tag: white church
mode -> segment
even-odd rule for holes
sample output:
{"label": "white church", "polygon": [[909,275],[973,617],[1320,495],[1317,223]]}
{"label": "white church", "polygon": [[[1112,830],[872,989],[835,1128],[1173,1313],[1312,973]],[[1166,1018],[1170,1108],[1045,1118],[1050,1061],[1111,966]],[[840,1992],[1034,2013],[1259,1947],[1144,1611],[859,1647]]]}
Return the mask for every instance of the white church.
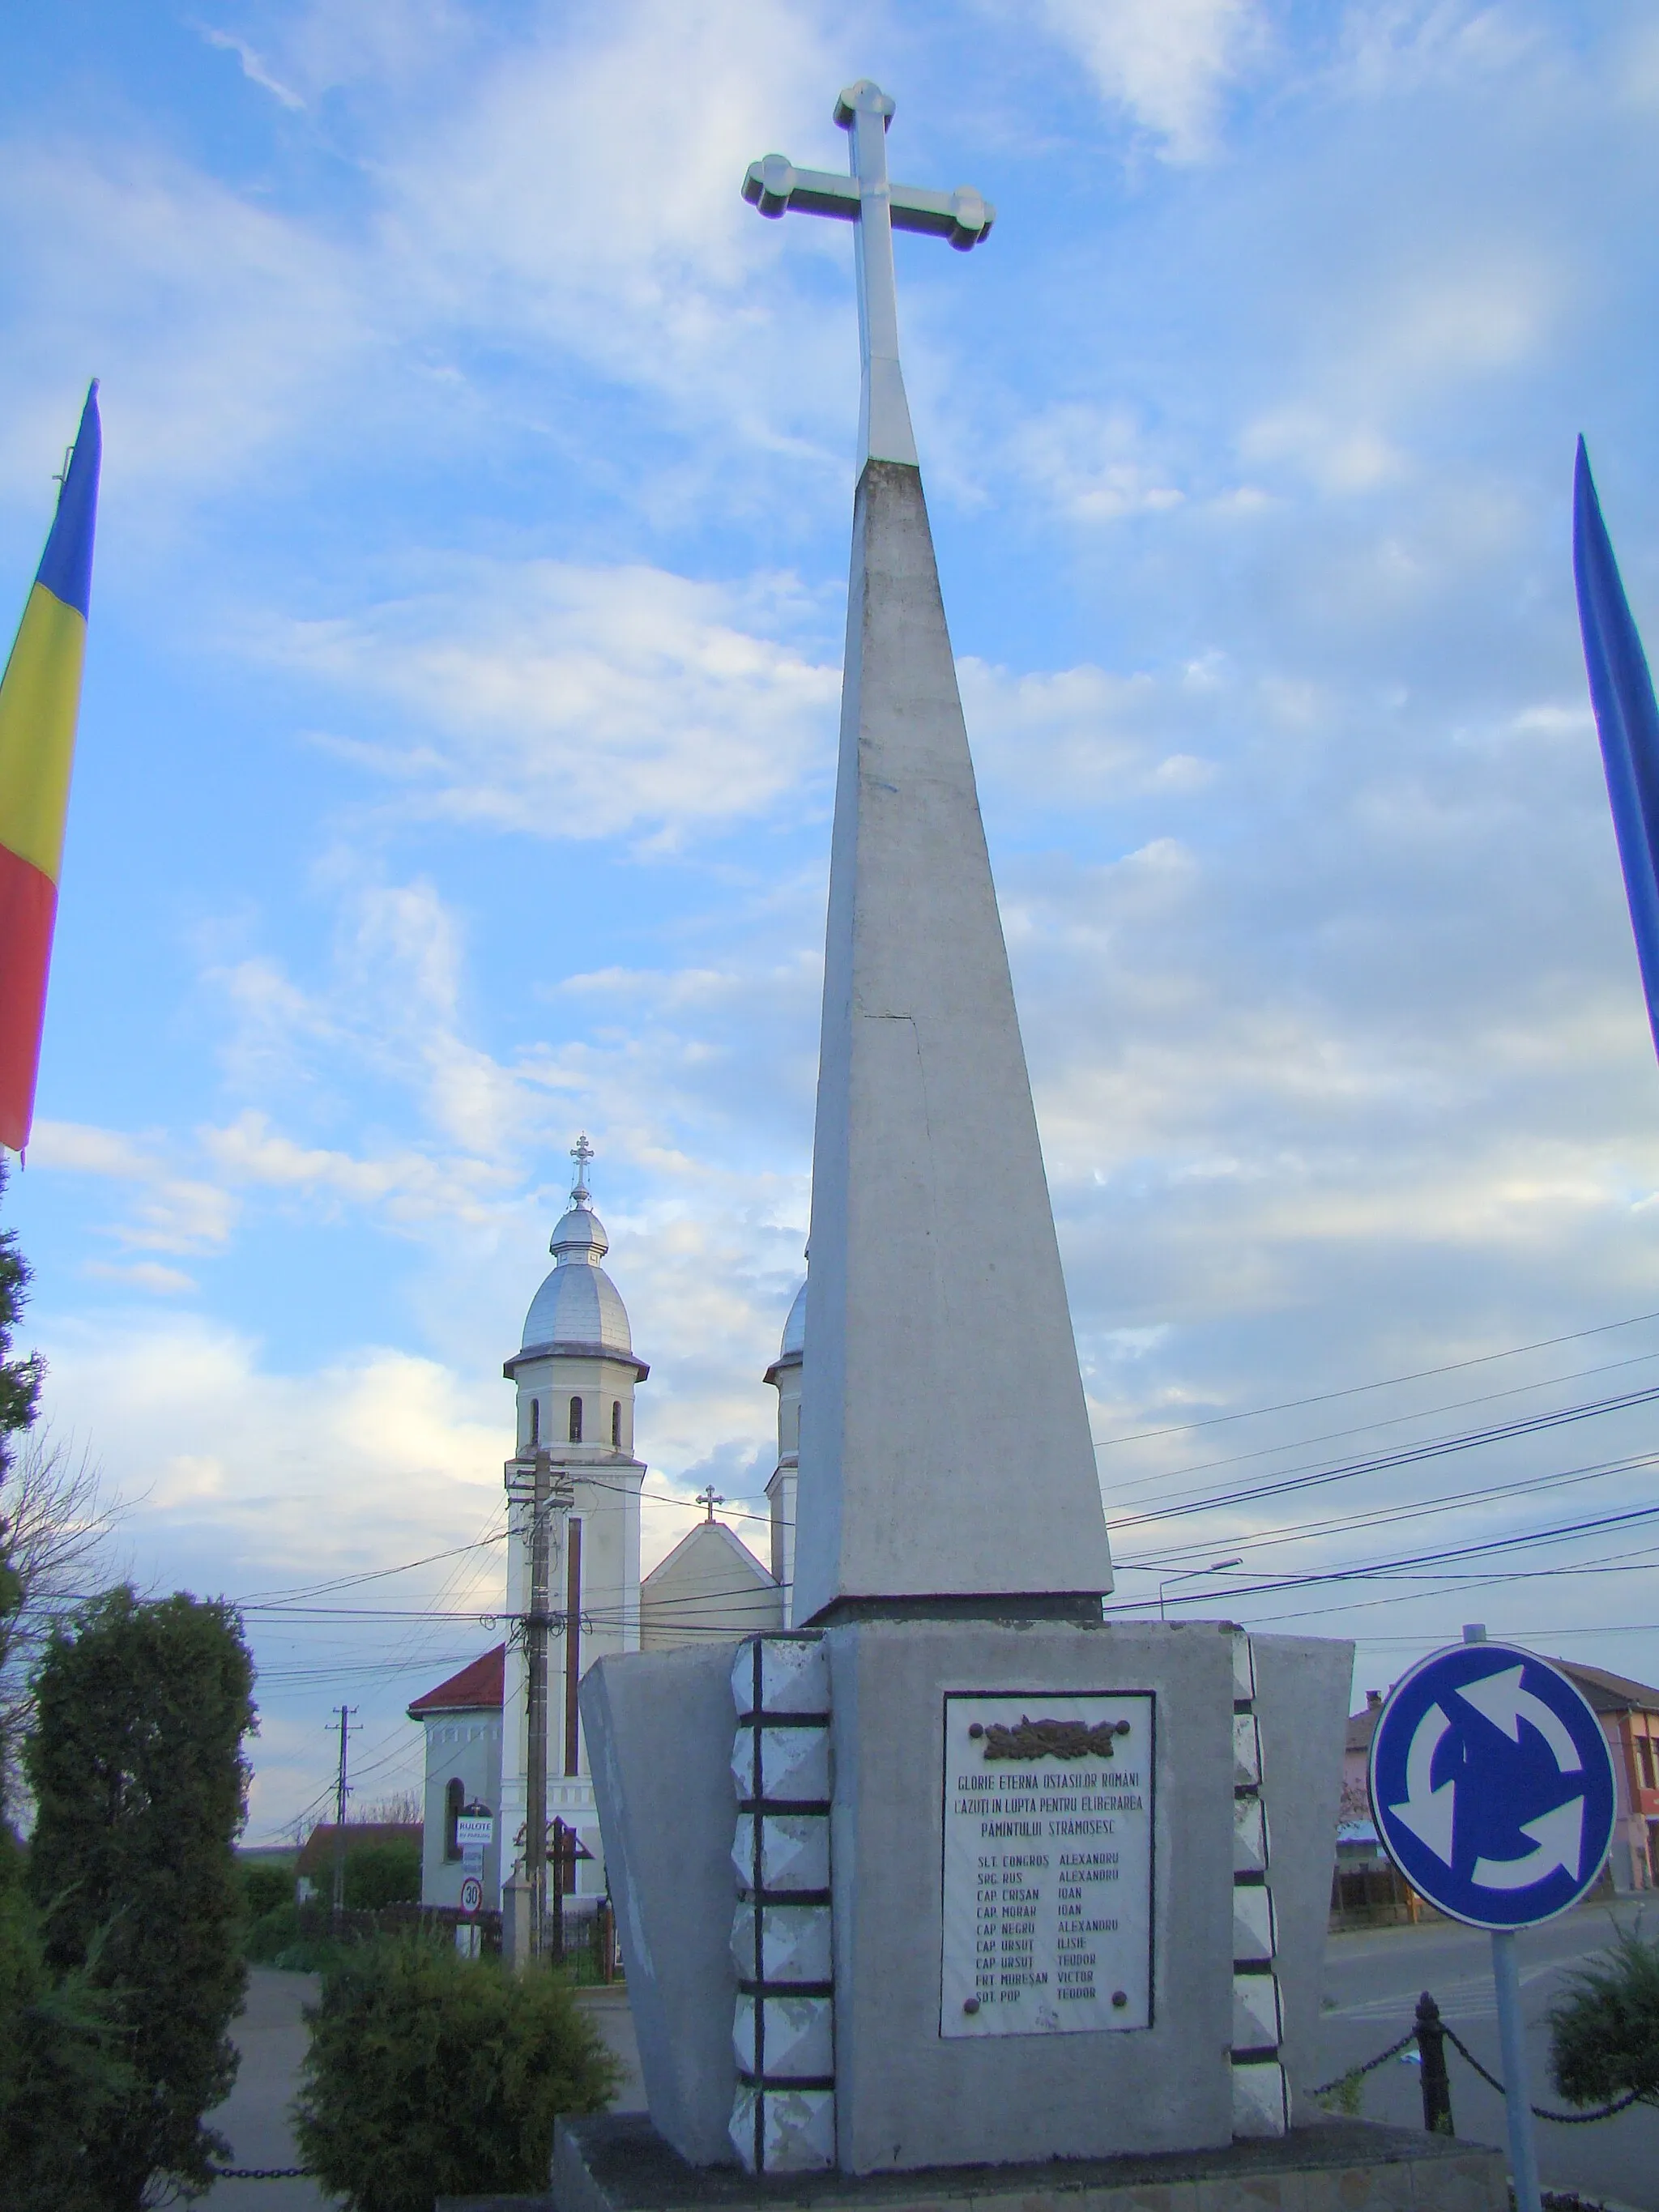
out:
{"label": "white church", "polygon": [[[609,1240],[593,1209],[586,1172],[593,1153],[584,1134],[571,1152],[576,1169],[568,1208],[550,1239],[554,1265],[531,1303],[520,1346],[502,1370],[516,1389],[516,1450],[503,1469],[509,1504],[505,1618],[521,1624],[530,1606],[532,1455],[545,1448],[556,1485],[570,1503],[550,1516],[550,1598],[557,1631],[549,1642],[547,1710],[547,1813],[578,1838],[574,1862],[564,1861],[564,1890],[578,1916],[605,1891],[602,1846],[576,1696],[582,1674],[597,1657],[789,1626],[805,1302],[804,1281],[790,1309],[777,1356],[764,1375],[778,1392],[778,1459],[769,1482],[769,1561],[764,1565],[715,1514],[712,1486],[701,1500],[705,1514],[647,1575],[641,1576],[641,1500],[647,1468],[634,1454],[635,1392],[650,1370],[634,1351],[627,1309],[603,1267]],[[458,1825],[465,1808],[489,1808],[495,1820],[481,1873],[483,1909],[496,1910],[524,1856],[528,1739],[527,1656],[522,1636],[512,1634],[407,1708],[426,1735],[422,1902],[458,1907],[466,1872]]]}

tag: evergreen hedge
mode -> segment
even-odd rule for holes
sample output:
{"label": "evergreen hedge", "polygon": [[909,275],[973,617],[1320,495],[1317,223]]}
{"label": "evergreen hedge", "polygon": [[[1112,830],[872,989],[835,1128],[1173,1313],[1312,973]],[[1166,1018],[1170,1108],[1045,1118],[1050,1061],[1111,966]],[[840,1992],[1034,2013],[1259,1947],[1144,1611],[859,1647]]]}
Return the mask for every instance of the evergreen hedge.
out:
{"label": "evergreen hedge", "polygon": [[1582,2106],[1613,2101],[1633,2092],[1643,2103],[1659,2106],[1659,1939],[1646,1939],[1639,1920],[1634,1928],[1616,1929],[1613,1945],[1573,1974],[1568,1994],[1551,2008],[1552,2069],[1556,2087],[1569,2102]]}
{"label": "evergreen hedge", "polygon": [[227,2032],[244,1994],[242,1892],[232,1848],[245,1816],[247,1772],[241,1746],[254,1721],[252,1663],[233,1607],[180,1595],[152,1602],[122,1587],[89,1603],[55,1632],[39,1674],[36,1726],[26,1746],[26,1768],[38,1808],[27,1876],[44,1933],[47,1970],[102,1994],[118,2025],[131,2086],[103,2110],[87,2152],[101,2212],[137,2212],[163,2191],[189,2196],[208,2186],[212,2160],[228,2147],[202,2119],[230,2090],[238,2059]]}
{"label": "evergreen hedge", "polygon": [[492,1960],[463,1960],[447,1941],[383,1937],[354,1948],[325,1971],[319,2002],[306,2010],[311,2037],[295,2111],[300,2151],[327,2191],[343,2197],[352,2212],[428,2212],[435,2195],[543,2191],[548,2183],[555,2118],[604,2109],[614,2094],[619,2070],[557,1972],[543,1967],[517,1976]]}

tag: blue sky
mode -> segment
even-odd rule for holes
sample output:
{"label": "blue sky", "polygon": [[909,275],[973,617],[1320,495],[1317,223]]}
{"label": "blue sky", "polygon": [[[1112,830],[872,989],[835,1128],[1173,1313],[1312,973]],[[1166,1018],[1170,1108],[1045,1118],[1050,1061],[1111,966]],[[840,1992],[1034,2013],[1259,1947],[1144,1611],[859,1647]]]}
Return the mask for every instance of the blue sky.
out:
{"label": "blue sky", "polygon": [[[897,241],[907,370],[1112,1518],[1659,1384],[1659,1101],[1578,652],[1568,556],[1572,440],[1584,431],[1639,621],[1659,622],[1659,435],[1651,404],[1659,28],[1639,6],[1177,0],[458,6],[431,0],[145,8],[65,0],[0,23],[0,568],[21,611],[87,377],[101,376],[107,448],[88,662],[35,1143],[7,1201],[33,1261],[50,1414],[127,1504],[113,1557],[144,1583],[258,1596],[464,1547],[497,1527],[514,1350],[582,1127],[599,1147],[593,1186],[650,1379],[639,1401],[657,1553],[706,1479],[755,1510],[774,1409],[763,1384],[803,1243],[857,376],[848,234],[835,224],[757,222],[737,185],[760,152],[839,167],[835,92],[869,74],[895,94],[894,173],[984,190],[1000,216],[982,252]],[[1240,1553],[1253,1583],[1540,1531],[1644,1506],[1646,1469],[1543,1480],[1642,1455],[1654,1424],[1641,1405],[1170,1523],[1120,1528],[1125,1598],[1182,1566]],[[1659,1672],[1645,1523],[1385,1579],[1240,1594],[1230,1610],[1359,1638],[1362,1688],[1474,1619],[1652,1680]],[[489,1638],[470,1620],[252,1614],[264,1708],[252,1832],[270,1833],[321,1788],[331,1704],[360,1705],[368,1795],[416,1771],[402,1703]],[[371,1586],[387,1612],[487,1610],[500,1569],[489,1547]],[[1271,1414],[1255,1410],[1469,1361],[1455,1372]]]}

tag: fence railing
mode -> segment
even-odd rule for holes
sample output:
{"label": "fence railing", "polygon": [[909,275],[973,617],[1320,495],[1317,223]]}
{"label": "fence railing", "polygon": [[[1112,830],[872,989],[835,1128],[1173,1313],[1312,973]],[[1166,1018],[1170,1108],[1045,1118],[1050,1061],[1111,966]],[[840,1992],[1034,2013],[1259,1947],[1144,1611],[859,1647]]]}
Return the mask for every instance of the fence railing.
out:
{"label": "fence railing", "polygon": [[[1416,2043],[1420,2062],[1420,2084],[1425,2130],[1449,2136],[1455,2135],[1446,2045],[1449,2042],[1481,2079],[1501,2095],[1506,2094],[1504,2084],[1478,2059],[1457,2033],[1442,2018],[1437,2001],[1425,1990],[1418,2000],[1413,2025],[1396,2041],[1361,2064],[1347,2069],[1311,2093],[1322,2100],[1357,2086],[1363,2078]],[[1534,2117],[1561,2124],[1585,2124],[1615,2116],[1639,2102],[1639,2092],[1634,2092],[1591,2111],[1557,2112],[1534,2104],[1530,2107]]]}

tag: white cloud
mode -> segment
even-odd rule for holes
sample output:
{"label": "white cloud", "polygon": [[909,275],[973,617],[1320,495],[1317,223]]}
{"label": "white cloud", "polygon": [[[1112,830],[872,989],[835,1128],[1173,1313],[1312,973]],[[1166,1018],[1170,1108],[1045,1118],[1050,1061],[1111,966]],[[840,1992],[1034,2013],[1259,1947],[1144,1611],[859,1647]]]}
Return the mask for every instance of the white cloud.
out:
{"label": "white cloud", "polygon": [[200,1288],[196,1279],[184,1272],[156,1262],[139,1261],[125,1264],[94,1261],[84,1262],[81,1272],[88,1278],[125,1285],[163,1296],[178,1296],[196,1292]]}
{"label": "white cloud", "polygon": [[1266,14],[1255,0],[1039,0],[1039,16],[1050,34],[1080,59],[1104,99],[1125,108],[1142,127],[1161,137],[1167,158],[1178,161],[1197,161],[1211,150],[1224,90],[1261,52],[1266,36]]}
{"label": "white cloud", "polygon": [[249,44],[230,33],[210,27],[203,27],[199,33],[209,45],[235,55],[246,80],[271,94],[283,107],[294,112],[303,108],[305,103],[299,94],[270,74],[268,65]]}
{"label": "white cloud", "polygon": [[[42,1119],[36,1123],[31,1143],[33,1164],[44,1170],[110,1177],[129,1187],[132,1213],[106,1231],[127,1248],[182,1254],[223,1249],[235,1225],[237,1208],[232,1195],[206,1182],[179,1174],[153,1149],[115,1131]],[[149,1276],[153,1287],[174,1271],[160,1268]]]}
{"label": "white cloud", "polygon": [[966,657],[957,668],[965,711],[981,779],[1024,814],[1046,812],[1051,793],[1064,788],[1074,805],[1111,805],[1134,795],[1156,791],[1172,797],[1201,792],[1218,773],[1216,762],[1194,750],[1217,704],[1211,696],[1234,688],[1213,662],[1197,666],[1173,683],[1144,672],[1124,677],[1087,664],[1060,671],[1016,673]]}
{"label": "white cloud", "polygon": [[1528,10],[1483,0],[1349,0],[1342,17],[1337,70],[1340,81],[1368,97],[1450,88],[1500,74],[1537,52],[1542,43],[1538,23],[1527,21]]}
{"label": "white cloud", "polygon": [[[372,1344],[349,1347],[316,1372],[275,1372],[251,1338],[216,1322],[139,1312],[97,1322],[41,1320],[52,1406],[59,1423],[95,1438],[105,1483],[128,1502],[121,1533],[137,1583],[246,1600],[465,1546],[500,1521],[503,1422],[489,1383],[465,1384],[438,1363]],[[253,1832],[289,1816],[311,1796],[327,1759],[317,1715],[342,1688],[370,1723],[365,1736],[418,1767],[418,1734],[400,1718],[401,1701],[443,1672],[434,1652],[470,1656],[491,1640],[477,1615],[501,1605],[501,1550],[487,1547],[332,1601],[413,1610],[434,1605],[471,1616],[447,1622],[331,1620],[319,1647],[315,1629],[255,1609],[246,1619],[267,1684],[257,1690],[266,1718],[256,1751]],[[303,1679],[283,1679],[297,1656]]]}
{"label": "white cloud", "polygon": [[744,331],[740,299],[756,271],[754,217],[737,192],[746,164],[803,106],[821,111],[833,74],[809,12],[760,0],[636,0],[609,14],[599,33],[548,12],[531,36],[483,68],[434,127],[385,153],[393,223],[404,250],[416,251],[428,283],[448,293],[452,312],[480,314],[494,324],[556,331],[562,343],[633,382],[684,384],[706,374],[711,356],[730,371]]}
{"label": "white cloud", "polygon": [[1128,411],[1073,402],[1054,406],[1022,423],[1008,443],[1012,465],[1063,514],[1080,521],[1103,522],[1140,514],[1162,512],[1180,505],[1185,494],[1169,480],[1168,468],[1144,453],[1142,438]]}
{"label": "white cloud", "polygon": [[[0,147],[0,218],[13,242],[7,275],[17,301],[10,323],[0,481],[32,482],[42,453],[58,455],[74,426],[64,378],[103,377],[106,490],[113,504],[132,501],[131,526],[147,536],[166,526],[181,495],[193,497],[236,481],[252,459],[313,407],[367,343],[367,319],[350,258],[302,223],[154,149],[116,140],[94,147],[15,137]],[[161,499],[161,524],[138,504]]]}
{"label": "white cloud", "polygon": [[669,833],[764,812],[826,767],[840,671],[813,659],[786,635],[799,619],[798,596],[786,583],[745,593],[641,567],[596,569],[538,562],[455,563],[442,587],[332,621],[292,623],[264,641],[269,658],[394,711],[404,726],[368,743],[340,744],[339,750],[403,787],[408,806],[471,825],[550,837],[599,837],[637,830]]}

